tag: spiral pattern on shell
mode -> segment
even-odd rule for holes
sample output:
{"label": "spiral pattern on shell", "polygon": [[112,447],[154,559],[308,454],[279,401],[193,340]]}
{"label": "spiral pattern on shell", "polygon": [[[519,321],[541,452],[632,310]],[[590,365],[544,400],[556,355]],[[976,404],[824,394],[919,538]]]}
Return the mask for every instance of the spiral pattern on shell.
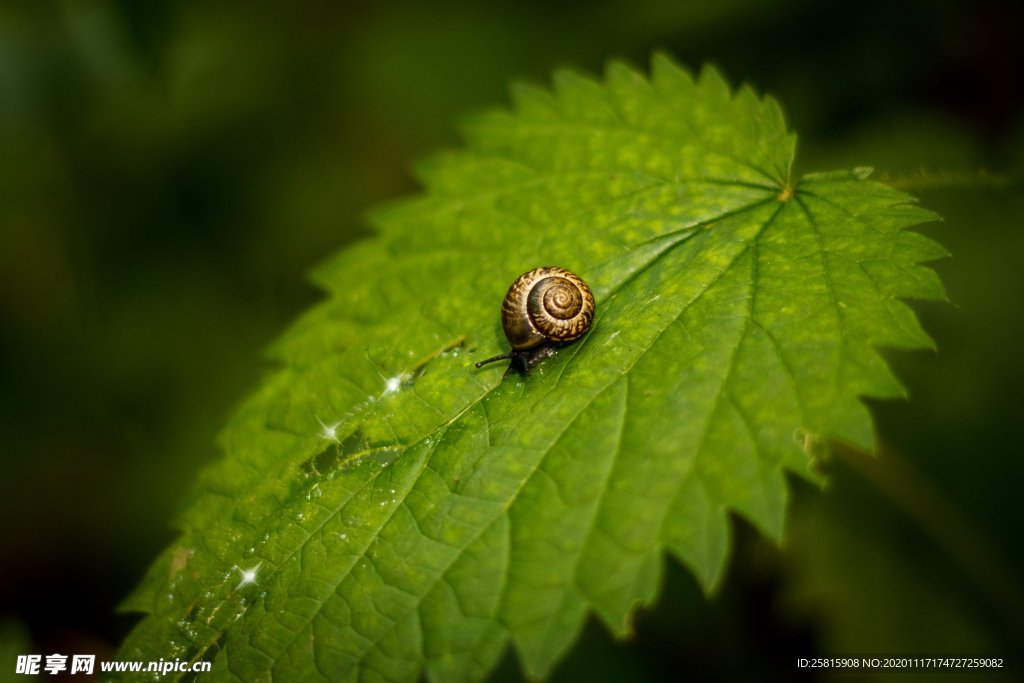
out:
{"label": "spiral pattern on shell", "polygon": [[510,287],[503,303],[502,322],[506,336],[515,350],[529,349],[546,341],[565,342],[575,340],[585,333],[593,320],[595,307],[593,293],[579,276],[565,269],[556,267],[541,267],[523,274]]}

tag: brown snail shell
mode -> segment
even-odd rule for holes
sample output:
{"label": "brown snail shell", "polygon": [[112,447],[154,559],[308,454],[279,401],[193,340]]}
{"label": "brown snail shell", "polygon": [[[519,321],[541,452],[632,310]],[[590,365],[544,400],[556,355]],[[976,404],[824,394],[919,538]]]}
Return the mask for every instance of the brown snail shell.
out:
{"label": "brown snail shell", "polygon": [[490,362],[507,358],[512,359],[512,366],[525,373],[538,362],[549,355],[555,346],[576,340],[587,332],[594,318],[595,300],[589,287],[577,274],[562,268],[549,266],[536,268],[523,274],[512,283],[502,304],[502,323],[505,334],[512,347],[511,352],[477,363],[477,367]]}

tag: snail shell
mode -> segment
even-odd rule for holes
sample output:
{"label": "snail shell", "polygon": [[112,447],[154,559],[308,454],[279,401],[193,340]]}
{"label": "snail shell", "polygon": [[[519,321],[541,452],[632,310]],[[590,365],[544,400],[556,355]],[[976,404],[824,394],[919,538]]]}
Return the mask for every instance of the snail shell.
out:
{"label": "snail shell", "polygon": [[535,366],[554,353],[560,344],[573,341],[587,332],[594,318],[595,302],[591,290],[580,277],[568,270],[556,267],[542,267],[528,271],[515,280],[507,292],[502,308],[502,321],[504,332],[512,347],[511,351],[476,363],[477,368],[492,362],[507,359],[511,361],[506,375],[514,369],[525,375]]}
{"label": "snail shell", "polygon": [[515,352],[536,347],[545,342],[569,342],[581,337],[589,328],[594,317],[595,305],[593,294],[587,284],[577,275],[566,269],[555,267],[540,267],[523,274],[512,283],[502,305],[502,322],[505,334]]}

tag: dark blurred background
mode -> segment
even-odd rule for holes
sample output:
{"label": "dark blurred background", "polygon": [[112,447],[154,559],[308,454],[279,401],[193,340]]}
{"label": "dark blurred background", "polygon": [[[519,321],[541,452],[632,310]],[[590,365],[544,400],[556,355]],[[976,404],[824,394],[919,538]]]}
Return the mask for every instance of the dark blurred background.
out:
{"label": "dark blurred background", "polygon": [[[416,158],[456,143],[459,115],[506,102],[507,83],[519,79],[545,83],[554,67],[572,66],[597,75],[612,56],[645,69],[652,50],[662,47],[691,68],[713,61],[733,83],[746,82],[779,98],[799,139],[798,172],[869,165],[946,218],[924,230],[954,254],[937,264],[953,304],[914,304],[938,345],[938,353],[887,353],[912,394],[910,402],[874,402],[882,456],[876,462],[842,450],[826,464],[833,480],[824,493],[795,480],[789,536],[781,551],[738,519],[729,574],[717,593],[706,600],[684,569],[667,562],[666,594],[656,608],[642,612],[633,641],[617,643],[595,622],[555,675],[562,680],[662,680],[687,674],[696,680],[790,680],[818,676],[794,669],[792,657],[832,652],[1024,652],[1020,491],[1024,490],[1024,433],[1021,295],[1024,291],[1024,193],[1020,182],[1024,139],[1024,12],[1018,2],[715,0],[680,3],[659,0],[550,3],[537,0],[326,2],[40,0],[0,3],[0,645],[0,652],[112,652],[135,619],[114,610],[174,534],[170,522],[198,468],[219,456],[212,440],[233,407],[267,370],[260,350],[320,295],[304,278],[312,266],[368,232],[359,218],[367,207],[417,188],[409,169]],[[505,681],[520,677],[511,655],[495,675]]]}

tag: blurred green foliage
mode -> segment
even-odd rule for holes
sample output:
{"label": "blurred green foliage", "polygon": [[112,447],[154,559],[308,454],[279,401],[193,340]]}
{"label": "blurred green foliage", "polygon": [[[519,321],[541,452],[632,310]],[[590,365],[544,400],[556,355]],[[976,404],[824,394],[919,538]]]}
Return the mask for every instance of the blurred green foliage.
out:
{"label": "blurred green foliage", "polygon": [[[912,401],[874,403],[883,455],[877,466],[837,457],[825,495],[796,485],[790,541],[780,552],[737,520],[735,561],[721,593],[707,602],[686,573],[673,568],[662,604],[639,620],[635,641],[615,646],[596,624],[560,670],[565,679],[663,678],[680,670],[737,679],[793,679],[790,654],[913,648],[995,649],[1024,648],[1024,636],[1005,603],[1019,598],[1024,564],[1017,497],[1024,484],[1024,421],[1020,420],[1022,318],[1016,301],[1023,290],[1021,160],[1024,144],[1023,10],[1011,1],[816,3],[800,0],[538,2],[245,2],[37,1],[0,3],[0,428],[4,473],[0,491],[0,615],[25,623],[39,652],[110,652],[131,622],[112,611],[174,532],[167,526],[197,468],[218,455],[212,440],[233,405],[258,378],[261,348],[319,294],[303,280],[312,265],[366,232],[359,218],[363,208],[416,187],[406,169],[427,151],[457,142],[454,123],[461,113],[503,102],[508,81],[540,79],[562,64],[597,72],[614,55],[644,66],[653,47],[666,48],[685,64],[716,62],[728,76],[776,94],[800,137],[798,171],[872,165],[946,218],[928,231],[955,255],[938,264],[954,306],[917,306],[939,353],[889,355]],[[914,495],[877,485],[910,474]],[[511,658],[498,677],[518,675]]]}

